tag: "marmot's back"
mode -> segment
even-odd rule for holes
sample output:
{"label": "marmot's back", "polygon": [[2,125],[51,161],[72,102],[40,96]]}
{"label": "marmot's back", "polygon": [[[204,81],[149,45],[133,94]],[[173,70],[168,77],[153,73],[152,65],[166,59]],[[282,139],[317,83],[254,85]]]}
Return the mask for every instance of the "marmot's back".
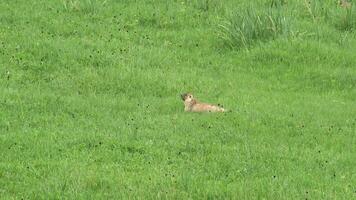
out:
{"label": "marmot's back", "polygon": [[222,108],[218,106],[214,105],[212,105],[204,103],[198,103],[193,105],[192,104],[191,111],[194,112],[223,112],[226,111]]}

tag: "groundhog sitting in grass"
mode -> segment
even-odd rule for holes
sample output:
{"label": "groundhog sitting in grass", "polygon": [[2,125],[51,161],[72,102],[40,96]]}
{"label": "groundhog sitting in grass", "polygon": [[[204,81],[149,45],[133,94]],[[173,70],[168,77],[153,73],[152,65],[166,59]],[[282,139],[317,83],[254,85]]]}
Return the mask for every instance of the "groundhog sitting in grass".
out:
{"label": "groundhog sitting in grass", "polygon": [[184,102],[184,106],[185,106],[184,110],[187,112],[225,112],[225,109],[219,106],[209,104],[205,103],[201,103],[196,100],[191,93],[183,93],[185,94],[181,94],[181,97]]}

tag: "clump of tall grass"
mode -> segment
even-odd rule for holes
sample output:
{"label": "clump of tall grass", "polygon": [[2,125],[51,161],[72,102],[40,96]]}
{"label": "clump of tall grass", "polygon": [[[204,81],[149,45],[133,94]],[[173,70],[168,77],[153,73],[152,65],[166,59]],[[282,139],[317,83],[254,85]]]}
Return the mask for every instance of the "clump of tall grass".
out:
{"label": "clump of tall grass", "polygon": [[267,2],[266,0],[266,4],[271,7],[276,7],[285,6],[283,5],[287,4],[287,0],[268,0]]}
{"label": "clump of tall grass", "polygon": [[191,4],[196,8],[198,9],[206,12],[212,10],[216,10],[221,9],[221,8],[223,4],[220,0],[188,0],[187,3]]}
{"label": "clump of tall grass", "polygon": [[330,17],[330,9],[331,5],[329,4],[331,3],[330,1],[320,0],[316,0],[312,1],[308,0],[305,0],[301,1],[301,4],[304,9],[302,10],[305,11],[300,13],[302,13],[307,17],[309,17],[315,22],[319,21],[321,19],[326,19]]}
{"label": "clump of tall grass", "polygon": [[356,11],[355,6],[352,6],[348,8],[342,8],[342,10],[339,14],[337,19],[334,23],[339,30],[346,31],[355,31],[356,29]]}
{"label": "clump of tall grass", "polygon": [[230,47],[236,49],[247,48],[257,42],[261,42],[274,39],[280,36],[287,35],[290,31],[290,22],[287,16],[283,12],[282,8],[266,8],[263,10],[258,10],[251,7],[244,10],[239,10],[233,13],[223,22],[219,26],[219,35],[222,40]]}
{"label": "clump of tall grass", "polygon": [[62,0],[62,3],[64,10],[69,11],[73,11],[82,12],[88,14],[93,14],[97,12],[101,7],[107,3],[107,1],[105,0]]}
{"label": "clump of tall grass", "polygon": [[307,0],[303,0],[304,13],[312,19],[315,23],[319,23],[322,21],[334,25],[338,30],[345,31],[351,31],[355,30],[356,26],[356,11],[355,6],[348,1],[338,1],[338,4],[334,1],[326,0],[317,0],[311,1]]}

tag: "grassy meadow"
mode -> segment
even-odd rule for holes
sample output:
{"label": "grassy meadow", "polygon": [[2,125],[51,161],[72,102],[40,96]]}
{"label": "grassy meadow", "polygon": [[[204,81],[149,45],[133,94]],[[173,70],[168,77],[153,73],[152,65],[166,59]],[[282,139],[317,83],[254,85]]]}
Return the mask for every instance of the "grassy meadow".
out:
{"label": "grassy meadow", "polygon": [[[0,199],[356,199],[356,5],[349,8],[341,7],[336,0],[257,0],[140,0],[0,0]],[[224,105],[230,113],[184,113],[180,93],[192,92],[199,100]]]}

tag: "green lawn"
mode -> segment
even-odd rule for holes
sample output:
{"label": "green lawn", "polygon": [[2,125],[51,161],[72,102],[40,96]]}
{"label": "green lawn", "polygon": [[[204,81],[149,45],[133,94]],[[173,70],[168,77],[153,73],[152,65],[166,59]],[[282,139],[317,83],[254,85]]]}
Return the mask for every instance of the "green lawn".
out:
{"label": "green lawn", "polygon": [[[310,5],[303,0],[260,0],[250,4],[248,0],[62,0],[0,0],[0,199],[356,199],[356,6],[350,9],[342,9],[334,0],[312,0]],[[202,101],[223,104],[231,113],[204,114],[186,113],[179,95],[184,92],[191,92]]]}

